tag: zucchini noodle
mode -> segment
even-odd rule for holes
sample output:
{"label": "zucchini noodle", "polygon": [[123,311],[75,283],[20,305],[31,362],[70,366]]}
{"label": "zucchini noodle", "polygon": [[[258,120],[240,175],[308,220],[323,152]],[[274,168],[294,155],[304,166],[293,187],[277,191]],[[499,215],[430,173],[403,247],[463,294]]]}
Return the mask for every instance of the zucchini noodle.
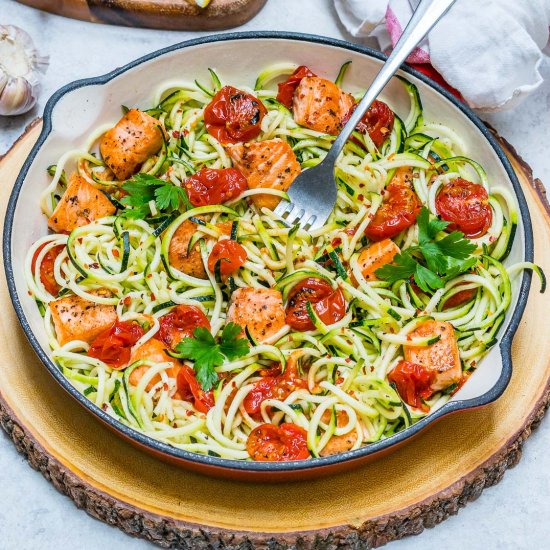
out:
{"label": "zucchini noodle", "polygon": [[[285,225],[269,208],[257,208],[248,198],[260,194],[286,198],[284,191],[249,189],[226,205],[203,206],[165,216],[151,200],[150,215],[141,220],[112,215],[74,229],[69,235],[50,234],[38,240],[28,251],[24,268],[27,285],[42,314],[54,361],[71,384],[120,423],[180,449],[230,459],[250,460],[246,444],[249,433],[261,423],[293,423],[306,430],[310,455],[321,456],[333,438],[347,438],[349,450],[392,436],[444,404],[450,398],[456,385],[437,391],[424,401],[424,410],[407,405],[387,375],[404,356],[403,346],[428,347],[434,338],[409,335],[426,320],[450,322],[455,329],[463,373],[472,372],[496,340],[511,300],[512,280],[524,269],[540,270],[530,263],[503,266],[513,242],[518,215],[515,199],[506,188],[491,185],[491,179],[477,162],[467,157],[466,143],[450,128],[424,119],[417,89],[404,80],[412,102],[410,112],[398,117],[388,138],[378,150],[368,135],[355,132],[335,166],[338,191],[335,209],[324,227],[311,233]],[[90,345],[77,339],[60,345],[52,321],[51,302],[73,294],[97,304],[114,306],[119,320],[135,320],[147,328],[134,349],[156,337],[160,318],[177,305],[195,305],[208,317],[215,337],[225,326],[231,289],[271,287],[281,291],[285,302],[294,285],[308,277],[321,278],[344,293],[347,305],[345,316],[335,324],[326,325],[307,303],[315,329],[300,333],[287,325],[264,343],[253,342],[247,355],[216,368],[220,379],[213,392],[214,406],[205,413],[181,396],[169,363],[142,359],[120,370],[87,355]],[[412,168],[412,185],[421,202],[436,216],[436,195],[443,184],[460,176],[482,185],[488,192],[493,222],[484,236],[474,240],[477,262],[471,270],[447,281],[445,286],[427,297],[406,279],[393,284],[363,277],[358,255],[369,242],[363,233],[382,204],[385,187],[399,168]],[[158,89],[154,106],[146,112],[167,129],[163,148],[144,163],[140,170],[182,188],[185,179],[202,168],[230,168],[233,162],[222,145],[205,130],[204,110],[222,84],[213,70],[211,85],[176,80]],[[316,165],[324,158],[336,137],[299,126],[288,109],[275,99],[275,81],[286,78],[296,67],[277,63],[258,76],[254,89],[242,88],[260,98],[267,109],[257,141],[279,138],[290,145],[303,170]],[[92,130],[88,148],[66,152],[49,171],[52,178],[39,201],[43,212],[50,216],[67,186],[65,171],[74,164],[79,174],[97,188],[108,192],[120,186],[98,153],[98,138],[107,128]],[[305,384],[281,399],[272,396],[262,403],[259,415],[250,415],[243,404],[267,370],[279,364],[283,367],[296,361]],[[190,218],[202,220],[194,235],[208,278],[202,279],[182,272],[170,263],[169,245],[177,230]],[[232,224],[232,236],[247,252],[247,261],[228,281],[221,280],[207,268],[208,258],[225,222]],[[57,297],[50,294],[41,279],[40,269],[47,253],[59,245],[64,247],[53,263],[53,277],[61,289]],[[418,244],[418,228],[414,225],[393,239],[401,249]],[[472,299],[449,308],[445,305],[461,291],[471,291]],[[146,372],[135,385],[131,374],[141,368]]]}

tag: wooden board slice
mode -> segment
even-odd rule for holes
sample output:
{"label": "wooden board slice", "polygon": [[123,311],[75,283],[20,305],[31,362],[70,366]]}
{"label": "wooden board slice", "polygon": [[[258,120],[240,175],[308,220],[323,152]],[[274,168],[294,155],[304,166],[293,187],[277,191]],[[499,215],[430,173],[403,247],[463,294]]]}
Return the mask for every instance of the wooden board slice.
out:
{"label": "wooden board slice", "polygon": [[159,29],[196,31],[228,29],[242,25],[255,16],[265,4],[267,0],[214,0],[204,9],[186,0],[61,0],[54,2],[47,0],[18,0],[19,2],[42,10],[72,18],[101,23],[134,27],[142,27]]}
{"label": "wooden board slice", "polygon": [[[542,418],[550,399],[550,342],[545,331],[550,295],[539,295],[536,280],[513,346],[514,372],[509,388],[497,402],[482,410],[458,414],[444,420],[395,453],[352,472],[316,481],[270,485],[263,485],[207,478],[159,461],[125,443],[66,395],[35,357],[20,328],[10,303],[3,273],[0,282],[0,357],[0,422],[22,455],[63,493],[91,515],[134,536],[143,537],[164,547],[203,547],[224,544],[236,548],[264,548],[271,542],[283,548],[296,544],[303,548],[327,548],[327,544],[372,547],[412,534],[439,523],[480,495],[484,488],[498,482],[508,468],[518,463],[523,443]],[[502,141],[525,190],[533,221],[536,260],[550,274],[550,256],[542,250],[550,240],[550,209],[544,197],[542,184],[533,179],[529,169],[510,146]],[[40,123],[34,124],[0,163],[0,199],[2,219],[12,184],[40,130]]]}

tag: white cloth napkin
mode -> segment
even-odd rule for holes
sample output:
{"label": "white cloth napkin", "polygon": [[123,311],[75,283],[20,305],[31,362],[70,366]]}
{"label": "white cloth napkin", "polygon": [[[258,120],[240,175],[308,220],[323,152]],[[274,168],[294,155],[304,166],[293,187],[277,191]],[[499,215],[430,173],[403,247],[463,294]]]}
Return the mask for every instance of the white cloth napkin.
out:
{"label": "white cloth napkin", "polygon": [[[543,83],[539,68],[544,55],[550,55],[550,0],[458,0],[448,13],[430,33],[408,59],[414,63],[430,63],[451,86],[459,90],[468,104],[474,108],[488,111],[508,109],[516,105]],[[385,50],[396,43],[419,0],[334,0],[337,12],[343,24],[353,36],[359,38],[372,36],[377,38],[381,49]]]}

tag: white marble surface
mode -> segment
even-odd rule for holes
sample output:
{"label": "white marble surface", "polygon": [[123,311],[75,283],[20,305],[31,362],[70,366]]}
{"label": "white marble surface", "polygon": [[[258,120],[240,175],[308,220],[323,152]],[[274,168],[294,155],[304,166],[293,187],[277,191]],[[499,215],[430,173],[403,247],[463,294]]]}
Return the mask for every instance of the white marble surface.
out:
{"label": "white marble surface", "polygon": [[[480,499],[470,504],[456,516],[417,537],[390,544],[391,550],[409,550],[421,547],[425,550],[540,549],[549,548],[550,522],[550,421],[546,420],[526,444],[520,465],[507,473],[500,484],[485,491]],[[30,114],[12,119],[0,119],[0,154],[4,153],[32,118],[39,115],[47,98],[60,86],[72,80],[104,73],[140,55],[199,34],[118,28],[88,24],[41,13],[8,0],[0,0],[0,23],[13,23],[30,31],[42,51],[51,55],[51,64],[44,83],[44,90],[37,108]],[[61,495],[39,474],[31,469],[0,429],[0,550],[57,550],[62,547],[77,550],[102,550],[106,548],[121,550],[151,548],[148,543],[136,540],[89,517],[77,509],[69,499]],[[548,59],[542,68],[547,79],[543,87],[514,112],[485,116],[518,150],[531,165],[539,178],[550,181],[550,157],[547,152],[550,133],[550,63]],[[256,19],[244,26],[243,30],[293,30],[349,39],[336,21],[330,0],[269,0],[268,5]]]}

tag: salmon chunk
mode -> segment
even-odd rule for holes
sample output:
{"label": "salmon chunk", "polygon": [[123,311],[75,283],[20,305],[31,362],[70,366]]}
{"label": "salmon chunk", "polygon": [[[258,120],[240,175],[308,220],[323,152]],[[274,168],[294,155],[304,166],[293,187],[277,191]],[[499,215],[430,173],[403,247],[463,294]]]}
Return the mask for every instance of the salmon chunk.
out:
{"label": "salmon chunk", "polygon": [[278,332],[285,324],[285,315],[281,293],[277,290],[264,288],[239,288],[233,292],[227,316],[227,321],[236,323],[243,328],[247,327],[252,337],[260,342],[262,342]]}
{"label": "salmon chunk", "polygon": [[301,81],[294,94],[293,107],[294,118],[297,123],[308,128],[324,133],[334,135],[338,134],[343,126],[342,121],[355,103],[352,96],[342,91],[337,85],[330,81],[319,77],[306,77]]}
{"label": "salmon chunk", "polygon": [[[328,456],[345,452],[352,449],[356,443],[358,438],[357,430],[353,429],[351,431],[345,434],[338,436],[335,435],[331,437],[325,447],[319,452],[320,456]],[[342,411],[338,411],[336,417],[337,427],[341,428],[348,423],[348,415]],[[329,423],[331,419],[331,411],[327,410],[322,417],[322,422]]]}
{"label": "salmon chunk", "polygon": [[116,212],[116,208],[108,198],[100,191],[83,178],[74,172],[70,179],[69,185],[63,196],[58,203],[54,211],[48,220],[48,225],[51,230],[58,233],[69,233],[74,229],[81,226],[87,225],[96,220],[108,216],[112,215]]}
{"label": "salmon chunk", "polygon": [[444,389],[461,380],[462,371],[457,342],[453,326],[447,322],[438,322],[430,319],[422,324],[409,335],[414,337],[440,336],[440,340],[428,347],[404,346],[404,356],[407,361],[421,365],[431,370],[435,375],[431,388],[434,392]]}
{"label": "salmon chunk", "polygon": [[399,247],[390,239],[385,239],[362,249],[358,258],[358,264],[362,274],[367,281],[377,280],[375,273],[375,271],[383,266],[392,262],[396,254],[400,253]]}
{"label": "salmon chunk", "polygon": [[187,219],[178,227],[173,236],[169,246],[169,259],[171,266],[188,275],[202,279],[207,279],[207,274],[205,270],[200,251],[198,242],[188,254],[188,246],[191,239],[197,230],[197,224]]}
{"label": "salmon chunk", "polygon": [[396,185],[401,185],[412,188],[413,180],[413,171],[412,167],[398,167],[395,171],[390,183]]}
{"label": "salmon chunk", "polygon": [[[172,365],[165,370],[169,378],[176,378],[180,368],[177,360],[169,356],[165,351],[166,347],[164,343],[153,338],[149,340],[137,348],[133,350],[129,364],[131,364],[139,360],[148,360],[157,363],[169,363]],[[130,375],[129,380],[132,385],[137,386],[144,375],[150,367],[147,365],[142,365],[135,368]],[[160,374],[156,374],[146,386],[146,391],[148,391],[161,380]]]}
{"label": "salmon chunk", "polygon": [[[229,146],[227,147],[228,153],[232,159],[235,167],[240,170],[246,178],[250,189],[263,188],[269,188],[287,191],[294,180],[301,173],[301,168],[292,149],[285,141],[277,139],[255,142]],[[268,195],[256,195],[251,197],[253,202],[259,210],[264,207],[274,209],[280,201],[279,197]]]}
{"label": "salmon chunk", "polygon": [[62,345],[74,340],[81,340],[90,344],[99,334],[113,325],[117,319],[116,311],[114,306],[98,304],[75,295],[66,297],[50,302],[51,313],[58,342]]}
{"label": "salmon chunk", "polygon": [[103,135],[100,141],[100,150],[102,158],[113,172],[119,181],[124,181],[137,172],[142,164],[161,149],[163,142],[163,130],[160,122],[156,119],[143,112],[136,109],[130,109],[117,124]]}

